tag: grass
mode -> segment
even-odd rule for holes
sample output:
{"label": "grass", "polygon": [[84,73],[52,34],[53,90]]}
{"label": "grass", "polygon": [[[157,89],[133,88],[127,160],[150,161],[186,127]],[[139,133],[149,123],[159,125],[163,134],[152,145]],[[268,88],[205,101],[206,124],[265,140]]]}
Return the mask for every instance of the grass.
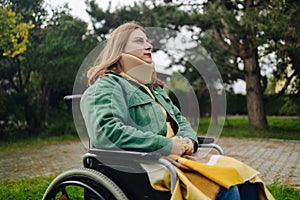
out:
{"label": "grass", "polygon": [[[261,130],[253,128],[248,126],[248,121],[247,117],[228,117],[224,124],[221,135],[223,137],[249,138],[272,138],[281,139],[296,140],[300,140],[300,117],[269,117],[267,118],[269,126],[268,130]],[[200,133],[205,133],[208,128],[210,122],[210,118],[201,118],[199,127]]]}
{"label": "grass", "polygon": [[[54,176],[50,176],[48,177],[44,177],[28,178],[20,180],[14,181],[8,181],[0,182],[0,200],[38,200],[42,199],[43,195]],[[266,186],[272,194],[276,200],[296,200],[300,199],[300,191],[295,189],[284,186],[279,185],[280,184],[276,183]],[[72,194],[72,199],[82,199],[82,191],[76,189],[78,188],[70,188],[71,192],[68,194]]]}
{"label": "grass", "polygon": [[65,134],[66,135],[57,136],[45,137],[41,137],[29,138],[20,140],[12,141],[1,141],[0,139],[0,152],[8,151],[12,149],[14,149],[27,148],[32,146],[39,147],[47,145],[56,144],[64,142],[76,141],[80,139],[79,138],[77,135]]}
{"label": "grass", "polygon": [[300,198],[300,190],[298,190],[284,186],[277,184],[279,183],[276,183],[272,184],[267,186],[267,187],[273,196],[276,200],[299,200]]}
{"label": "grass", "polygon": [[20,180],[14,181],[6,181],[0,182],[0,200],[30,200],[28,199],[34,200],[38,200],[42,199],[43,195],[49,184],[54,177],[55,176],[51,176],[49,177],[44,177],[28,178]]}
{"label": "grass", "polygon": [[[28,178],[20,180],[14,181],[8,181],[0,182],[0,200],[41,200],[47,188],[50,183],[55,177],[56,176],[50,176],[48,177],[42,177]],[[83,199],[83,190],[80,188],[73,186],[66,188],[70,198],[78,200]],[[59,199],[59,196],[58,198],[55,199]]]}

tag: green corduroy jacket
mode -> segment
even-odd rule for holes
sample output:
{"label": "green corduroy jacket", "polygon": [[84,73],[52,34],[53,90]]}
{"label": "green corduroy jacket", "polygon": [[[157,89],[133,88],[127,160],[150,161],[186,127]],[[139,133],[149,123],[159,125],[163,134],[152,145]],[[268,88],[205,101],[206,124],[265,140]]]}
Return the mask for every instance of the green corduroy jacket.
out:
{"label": "green corduroy jacket", "polygon": [[[80,107],[92,146],[98,148],[117,148],[149,152],[157,151],[163,155],[169,155],[172,148],[172,143],[171,139],[166,137],[167,132],[166,119],[159,105],[149,94],[143,87],[138,84],[115,73],[109,73],[109,75],[98,79],[94,84],[88,87],[81,98]],[[181,114],[178,108],[172,102],[164,90],[160,86],[155,87],[150,83],[149,87],[156,99],[165,109],[172,119],[172,125],[175,135],[190,138],[195,141],[195,146],[197,149],[197,137],[195,132],[191,127],[189,122]]]}

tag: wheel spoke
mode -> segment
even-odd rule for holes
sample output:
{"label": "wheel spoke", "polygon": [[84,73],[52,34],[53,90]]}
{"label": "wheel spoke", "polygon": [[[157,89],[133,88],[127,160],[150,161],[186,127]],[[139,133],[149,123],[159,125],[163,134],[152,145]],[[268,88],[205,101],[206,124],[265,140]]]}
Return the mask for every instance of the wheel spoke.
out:
{"label": "wheel spoke", "polygon": [[59,199],[60,200],[70,200],[70,199],[67,193],[66,188],[67,187],[64,187],[61,189],[62,195]]}

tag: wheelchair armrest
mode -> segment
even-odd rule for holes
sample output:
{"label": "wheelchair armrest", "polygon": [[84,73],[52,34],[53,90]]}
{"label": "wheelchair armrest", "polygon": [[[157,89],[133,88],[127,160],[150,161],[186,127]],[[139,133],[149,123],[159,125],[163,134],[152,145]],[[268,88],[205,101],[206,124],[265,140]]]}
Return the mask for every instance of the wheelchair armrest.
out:
{"label": "wheelchair armrest", "polygon": [[68,95],[64,96],[64,100],[66,101],[75,100],[81,101],[80,100],[82,96],[82,94],[77,94],[73,95]]}
{"label": "wheelchair armrest", "polygon": [[216,150],[217,150],[220,155],[224,155],[225,154],[224,149],[220,146],[214,143],[214,138],[198,137],[197,140],[198,138],[198,143],[200,148],[212,148]]}
{"label": "wheelchair armrest", "polygon": [[89,151],[89,156],[94,155],[95,157],[106,158],[114,159],[129,160],[140,161],[138,162],[145,161],[158,161],[161,156],[161,154],[154,152],[139,152],[135,151],[121,150],[105,149],[91,148]]}
{"label": "wheelchair armrest", "polygon": [[214,138],[201,137],[197,137],[199,145],[202,144],[209,144],[214,143]]}

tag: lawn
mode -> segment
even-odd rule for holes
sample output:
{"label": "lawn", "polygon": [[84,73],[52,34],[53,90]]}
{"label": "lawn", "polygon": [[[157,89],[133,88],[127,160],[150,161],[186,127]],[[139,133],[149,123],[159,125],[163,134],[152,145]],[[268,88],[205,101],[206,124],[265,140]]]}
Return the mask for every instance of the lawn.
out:
{"label": "lawn", "polygon": [[[261,130],[253,128],[248,126],[248,120],[246,116],[241,116],[237,117],[233,116],[229,117],[225,121],[224,126],[222,130],[221,136],[224,137],[250,138],[272,138],[281,139],[296,140],[300,140],[300,117],[267,117],[269,128],[266,130]],[[206,132],[208,128],[210,122],[210,118],[201,118],[199,128],[199,134],[202,134]]]}
{"label": "lawn", "polygon": [[[0,200],[41,200],[43,196],[43,195],[51,181],[56,177],[54,176],[50,176],[46,177],[42,177],[28,178],[20,180],[14,181],[5,181],[0,183]],[[69,198],[76,200],[84,199],[80,197],[82,193],[78,191],[83,191],[74,186],[70,186],[72,187],[67,188],[68,194],[70,194]]]}
{"label": "lawn", "polygon": [[30,178],[14,181],[6,181],[0,182],[0,200],[30,200],[28,199],[35,200],[41,200],[46,189],[49,184],[54,177],[55,176],[50,176],[48,177],[42,177]]}

